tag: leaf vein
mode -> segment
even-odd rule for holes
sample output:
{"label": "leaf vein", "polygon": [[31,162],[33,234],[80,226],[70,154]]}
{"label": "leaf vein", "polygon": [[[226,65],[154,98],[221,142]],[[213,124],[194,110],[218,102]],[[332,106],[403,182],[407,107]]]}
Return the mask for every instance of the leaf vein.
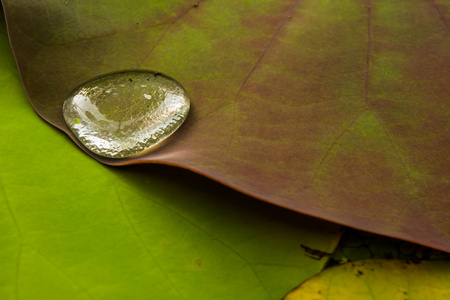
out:
{"label": "leaf vein", "polygon": [[406,173],[408,181],[413,187],[413,192],[415,196],[419,199],[415,190],[410,173],[410,172],[406,166],[406,165],[393,141],[391,136],[378,116],[375,112],[372,112],[375,117],[380,125],[386,136],[394,152],[402,167]]}
{"label": "leaf vein", "polygon": [[19,298],[19,286],[20,270],[20,266],[22,251],[22,245],[20,245],[20,246],[16,260],[16,264],[15,283],[15,296],[16,300],[20,299]]}
{"label": "leaf vein", "polygon": [[62,268],[54,262],[31,245],[28,245],[33,251],[44,259],[52,265],[59,271],[67,277],[65,278],[67,278],[77,286],[77,288],[84,292],[89,298],[94,299],[95,299],[88,291],[87,289],[80,284]]}
{"label": "leaf vein", "polygon": [[[20,241],[21,239],[22,241],[22,232],[15,215],[13,212],[11,205],[7,197],[6,190],[5,192],[3,181],[0,176],[0,192],[3,196],[3,199],[5,199],[5,203],[7,210],[11,217],[18,233]],[[19,300],[19,278],[20,262],[22,250],[22,244],[21,244],[18,252],[16,264],[15,283],[15,298]]]}
{"label": "leaf vein", "polygon": [[200,3],[204,1],[205,0],[199,0],[195,5],[191,5],[185,10],[180,14],[174,18],[171,22],[169,22],[166,28],[152,47],[144,56],[140,61],[137,66],[137,68],[140,68],[144,62],[151,54],[154,50],[160,43],[172,26],[175,23],[188,13],[193,9]]}
{"label": "leaf vein", "polygon": [[439,8],[435,0],[430,0],[436,12],[439,16],[439,18],[441,22],[447,33],[450,33],[450,27],[446,20],[444,15],[440,9]]}
{"label": "leaf vein", "polygon": [[331,151],[335,146],[337,143],[344,135],[354,124],[360,117],[365,111],[366,110],[363,110],[359,112],[359,113],[341,132],[333,141],[328,148],[320,161],[315,169],[314,169],[311,180],[311,185],[313,184],[316,179],[317,175],[318,172],[331,152]]}
{"label": "leaf vein", "polygon": [[174,210],[165,206],[150,198],[146,195],[133,190],[136,193],[142,197],[151,201],[155,204],[167,210],[177,216],[202,232],[203,232],[209,236],[215,241],[222,245],[222,246],[226,248],[232,253],[241,259],[248,264],[254,275],[260,284],[264,289],[268,295],[270,295],[269,291],[263,283],[255,269],[253,264],[246,258],[236,250],[226,243],[207,230],[197,224],[185,216]]}
{"label": "leaf vein", "polygon": [[[390,134],[378,116],[375,112],[372,112],[376,119],[386,136],[393,150],[395,155],[400,163],[406,174],[408,182],[411,186],[414,197],[426,206],[426,205],[423,201],[418,195],[417,190],[416,192],[416,187],[413,182],[410,172],[406,165],[397,148]],[[405,204],[405,208],[407,206],[410,201],[412,201],[412,199]]]}
{"label": "leaf vein", "polygon": [[17,219],[14,213],[13,212],[11,205],[7,197],[6,190],[5,192],[3,181],[0,176],[0,191],[3,196],[3,197],[5,200],[6,207],[12,219],[20,238],[22,238],[22,232]]}
{"label": "leaf vein", "polygon": [[153,253],[147,245],[137,230],[128,213],[125,207],[119,192],[115,184],[113,183],[112,185],[114,188],[121,209],[127,221],[128,222],[133,233],[135,235],[139,242],[145,249],[155,263],[156,265],[163,275],[173,287],[177,294],[183,299],[185,299],[185,298],[176,286],[172,280],[164,270],[158,261],[155,257]]}
{"label": "leaf vein", "polygon": [[372,52],[372,45],[371,41],[372,37],[371,28],[371,0],[367,0],[366,6],[367,10],[367,44],[365,68],[365,75],[364,98],[366,108],[368,105],[369,91],[370,75],[369,77],[371,50]]}
{"label": "leaf vein", "polygon": [[237,111],[236,106],[237,101],[244,87],[257,68],[259,66],[280,33],[284,26],[290,18],[291,14],[295,11],[299,4],[301,0],[297,0],[290,8],[287,12],[282,21],[272,36],[268,43],[263,52],[253,66],[242,82],[232,102],[233,104],[233,116],[232,121],[231,132],[224,154],[219,162],[219,166],[222,165],[230,150],[232,141],[234,139],[236,118]]}

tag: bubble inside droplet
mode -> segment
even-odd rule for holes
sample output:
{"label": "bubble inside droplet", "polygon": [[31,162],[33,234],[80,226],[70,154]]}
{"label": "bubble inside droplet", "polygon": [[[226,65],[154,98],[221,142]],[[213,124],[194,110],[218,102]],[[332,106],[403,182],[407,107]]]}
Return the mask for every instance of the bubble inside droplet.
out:
{"label": "bubble inside droplet", "polygon": [[89,150],[101,156],[113,158],[123,158],[143,154],[157,145],[168,137],[179,128],[186,118],[189,111],[190,102],[185,91],[181,85],[173,79],[154,71],[134,70],[114,73],[102,76],[89,81],[73,91],[65,101],[63,107],[63,113],[65,121],[78,140]]}

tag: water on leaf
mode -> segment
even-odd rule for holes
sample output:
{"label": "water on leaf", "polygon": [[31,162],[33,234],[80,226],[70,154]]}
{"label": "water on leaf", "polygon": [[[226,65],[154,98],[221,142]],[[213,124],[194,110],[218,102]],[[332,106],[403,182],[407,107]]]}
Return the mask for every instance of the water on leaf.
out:
{"label": "water on leaf", "polygon": [[141,70],[116,72],[89,81],[73,91],[65,101],[63,107],[63,115],[68,126],[80,142],[89,150],[101,156],[115,158],[123,158],[142,154],[157,145],[177,130],[184,121],[189,111],[190,103],[186,93],[182,86],[171,78],[156,72]]}

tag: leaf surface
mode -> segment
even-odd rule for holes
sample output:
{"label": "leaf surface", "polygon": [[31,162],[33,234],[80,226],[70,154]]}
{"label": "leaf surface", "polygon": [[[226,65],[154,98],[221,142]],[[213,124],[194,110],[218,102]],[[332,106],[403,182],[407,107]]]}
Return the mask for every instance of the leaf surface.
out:
{"label": "leaf surface", "polygon": [[350,226],[415,242],[450,251],[450,225],[448,132],[450,67],[449,2],[445,0],[372,0],[318,1],[314,0],[220,1],[111,1],[96,3],[89,1],[58,1],[4,0],[11,41],[24,85],[31,101],[41,116],[73,138],[62,118],[61,105],[70,91],[90,78],[119,69],[145,68],[162,72],[178,80],[186,89],[192,100],[192,111],[184,125],[165,146],[143,157],[120,160],[113,160],[92,156],[106,164],[117,165],[156,162],[179,166],[195,171],[255,197],[297,211]]}
{"label": "leaf surface", "polygon": [[419,261],[397,260],[369,259],[353,262],[327,269],[303,283],[284,298],[286,300],[319,300],[323,299],[332,300],[348,299],[373,300],[383,299],[402,300],[413,299],[428,300],[444,300],[450,298],[450,261]]}
{"label": "leaf surface", "polygon": [[304,255],[299,244],[306,244],[330,252],[335,248],[340,236],[336,225],[294,213],[250,198],[196,174],[176,168],[150,165],[113,168],[89,159],[70,144],[62,134],[37,118],[24,93],[6,35],[4,24],[0,26],[0,140],[0,156],[4,160],[0,166],[0,294],[1,300],[16,299],[273,299],[279,299],[297,283],[299,277],[305,279],[323,269],[326,259],[318,261]]}

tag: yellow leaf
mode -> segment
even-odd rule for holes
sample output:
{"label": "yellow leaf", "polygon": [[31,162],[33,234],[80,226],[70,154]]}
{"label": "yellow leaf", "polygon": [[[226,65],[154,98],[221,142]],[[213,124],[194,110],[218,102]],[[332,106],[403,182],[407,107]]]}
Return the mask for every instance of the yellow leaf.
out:
{"label": "yellow leaf", "polygon": [[422,300],[450,300],[450,261],[418,261],[400,260],[368,259],[348,263],[327,269],[306,281],[286,296],[284,300],[319,300],[323,299],[332,300],[354,299],[363,300],[367,299],[374,300],[382,299],[397,300],[407,300],[411,299]]}

